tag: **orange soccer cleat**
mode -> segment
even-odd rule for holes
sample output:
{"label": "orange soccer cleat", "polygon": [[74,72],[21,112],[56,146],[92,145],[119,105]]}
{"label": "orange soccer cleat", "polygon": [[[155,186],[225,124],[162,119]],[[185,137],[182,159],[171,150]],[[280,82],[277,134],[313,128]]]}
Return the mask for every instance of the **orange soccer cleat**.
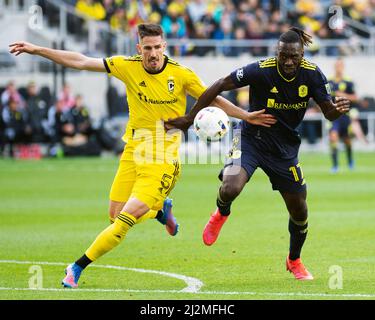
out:
{"label": "orange soccer cleat", "polygon": [[294,275],[297,280],[313,280],[313,276],[312,275],[305,267],[302,262],[300,258],[299,258],[295,260],[290,260],[288,255],[286,259],[286,270],[290,272]]}
{"label": "orange soccer cleat", "polygon": [[220,214],[218,207],[216,210],[211,216],[203,231],[203,242],[208,246],[212,245],[217,239],[221,229],[223,225],[226,221],[228,217],[229,216],[224,216]]}

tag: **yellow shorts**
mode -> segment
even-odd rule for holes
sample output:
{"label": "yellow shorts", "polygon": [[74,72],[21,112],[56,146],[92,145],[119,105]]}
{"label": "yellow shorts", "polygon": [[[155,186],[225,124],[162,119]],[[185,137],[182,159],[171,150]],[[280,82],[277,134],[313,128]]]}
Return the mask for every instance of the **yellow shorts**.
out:
{"label": "yellow shorts", "polygon": [[162,208],[164,200],[172,190],[180,175],[180,162],[178,158],[174,159],[171,163],[136,163],[133,158],[134,146],[128,142],[121,157],[118,169],[111,188],[110,195],[110,200],[120,202],[127,202],[129,198],[133,197],[145,203],[150,209],[159,210]]}

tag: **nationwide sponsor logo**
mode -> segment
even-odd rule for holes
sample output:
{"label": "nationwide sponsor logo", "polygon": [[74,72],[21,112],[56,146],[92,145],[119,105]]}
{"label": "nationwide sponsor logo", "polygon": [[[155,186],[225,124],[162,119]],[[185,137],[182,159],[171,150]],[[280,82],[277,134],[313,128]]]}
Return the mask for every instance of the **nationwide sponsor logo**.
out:
{"label": "nationwide sponsor logo", "polygon": [[145,95],[142,93],[138,92],[139,99],[144,102],[151,104],[172,104],[177,102],[178,101],[177,98],[174,98],[170,100],[161,100],[150,98]]}
{"label": "nationwide sponsor logo", "polygon": [[298,90],[299,96],[302,97],[306,97],[308,93],[308,87],[305,85],[301,85]]}
{"label": "nationwide sponsor logo", "polygon": [[268,99],[267,102],[267,106],[268,108],[279,109],[288,110],[292,109],[296,110],[301,109],[306,109],[308,104],[308,101],[299,102],[295,103],[280,103],[275,101],[275,99]]}

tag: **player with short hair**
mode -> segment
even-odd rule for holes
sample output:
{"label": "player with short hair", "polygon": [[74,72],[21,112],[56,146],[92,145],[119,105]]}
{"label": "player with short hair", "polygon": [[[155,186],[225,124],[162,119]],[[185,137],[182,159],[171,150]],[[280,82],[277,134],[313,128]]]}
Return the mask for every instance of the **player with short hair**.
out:
{"label": "player with short hair", "polygon": [[194,118],[198,111],[209,105],[214,98],[223,91],[233,90],[240,87],[250,86],[249,111],[255,111],[266,107],[267,113],[272,115],[277,119],[277,123],[267,128],[248,123],[242,122],[241,135],[233,139],[233,147],[230,153],[231,161],[225,165],[219,176],[222,181],[217,198],[217,208],[210,218],[203,232],[203,240],[206,245],[212,245],[216,240],[223,225],[231,212],[231,204],[240,193],[245,185],[251,178],[255,170],[259,167],[267,174],[274,190],[279,190],[289,212],[290,249],[286,261],[286,268],[299,280],[310,280],[314,277],[305,267],[300,258],[301,251],[307,235],[308,219],[306,182],[298,158],[298,153],[301,140],[296,129],[303,119],[310,98],[314,99],[318,104],[328,120],[334,120],[349,110],[349,99],[337,97],[336,104],[332,102],[329,85],[325,76],[316,65],[304,59],[304,46],[311,44],[311,37],[300,29],[294,27],[280,36],[277,47],[277,56],[264,60],[252,63],[237,69],[227,76],[218,80],[202,94],[192,109],[186,116],[171,120],[165,123],[166,128],[179,128],[185,130],[192,124]]}
{"label": "player with short hair", "polygon": [[[156,218],[166,226],[168,232],[173,236],[178,232],[178,226],[171,212],[172,202],[167,197],[173,188],[180,175],[180,164],[178,151],[181,139],[180,132],[165,133],[162,121],[183,115],[186,110],[186,97],[188,93],[196,99],[207,89],[197,75],[191,70],[181,65],[164,54],[166,46],[161,27],[155,24],[141,24],[138,27],[139,41],[137,48],[139,54],[131,57],[117,56],[101,59],[88,57],[79,53],[40,47],[24,42],[17,42],[11,45],[11,53],[18,55],[23,52],[39,55],[64,66],[88,71],[106,72],[122,81],[126,86],[129,109],[129,119],[124,137],[126,144],[110,193],[110,217],[113,223],[100,233],[82,257],[67,267],[63,285],[74,288],[78,286],[78,281],[83,269],[119,244],[134,225],[149,218]],[[224,110],[228,115],[259,125],[268,127],[276,121],[273,116],[264,114],[265,110],[250,113],[235,106],[221,96],[209,101]]]}
{"label": "player with short hair", "polygon": [[[330,123],[329,136],[331,154],[332,164],[331,173],[337,173],[339,168],[338,157],[338,145],[340,138],[344,142],[345,146],[348,165],[351,170],[354,169],[354,164],[351,139],[351,126],[352,124],[351,113],[357,109],[352,109],[350,113],[346,114]],[[335,63],[334,68],[334,76],[329,79],[329,82],[333,96],[342,96],[347,98],[353,103],[358,99],[354,89],[354,82],[344,74],[344,62],[342,58],[338,58]]]}

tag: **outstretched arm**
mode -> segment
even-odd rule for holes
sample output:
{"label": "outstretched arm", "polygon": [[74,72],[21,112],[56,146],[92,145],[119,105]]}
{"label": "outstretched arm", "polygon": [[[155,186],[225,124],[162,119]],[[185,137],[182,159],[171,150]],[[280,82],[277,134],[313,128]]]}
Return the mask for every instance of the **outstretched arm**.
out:
{"label": "outstretched arm", "polygon": [[222,109],[227,112],[229,116],[234,116],[229,109],[232,109],[232,113],[234,111],[233,108],[230,108],[229,105],[224,105],[222,99],[216,97],[222,92],[235,89],[236,87],[232,80],[229,74],[227,77],[219,79],[212,84],[199,98],[190,111],[186,116],[188,120],[192,123],[197,113],[202,109],[212,104],[214,104]]}
{"label": "outstretched arm", "polygon": [[9,52],[17,56],[23,53],[26,53],[43,57],[63,66],[76,69],[83,70],[102,72],[107,72],[105,67],[102,59],[98,58],[94,58],[88,57],[80,53],[76,52],[61,50],[53,49],[45,47],[37,46],[31,43],[20,41],[21,42],[16,42],[9,45],[10,49]]}
{"label": "outstretched arm", "polygon": [[218,80],[208,88],[206,90],[199,98],[196,102],[192,108],[189,113],[184,116],[172,119],[170,119],[164,123],[165,129],[167,130],[176,128],[185,131],[191,126],[197,113],[202,109],[210,105],[222,91],[234,89],[235,87],[234,82],[230,79],[230,75],[225,78],[222,78]]}
{"label": "outstretched arm", "polygon": [[340,117],[341,115],[346,113],[349,111],[350,107],[350,102],[347,98],[341,97],[336,97],[335,103],[331,101],[325,101],[319,104],[319,106],[321,109],[324,115],[327,120],[333,121]]}
{"label": "outstretched arm", "polygon": [[227,115],[250,123],[254,125],[258,125],[266,127],[269,127],[277,122],[276,118],[273,115],[264,113],[267,110],[263,109],[258,111],[249,112],[243,109],[238,107],[232,103],[228,100],[218,95],[211,104],[218,107],[227,113]]}
{"label": "outstretched arm", "polygon": [[219,79],[214,83],[201,95],[188,114],[184,116],[169,120],[165,122],[165,127],[167,130],[177,128],[186,131],[192,124],[197,113],[202,109],[210,105],[214,105],[225,111],[229,116],[244,120],[256,125],[260,125],[268,127],[276,122],[276,120],[272,115],[264,113],[265,109],[253,112],[248,112],[236,106],[229,101],[222,97],[218,96],[221,92],[235,89],[236,87],[232,80],[230,74],[227,77]]}

